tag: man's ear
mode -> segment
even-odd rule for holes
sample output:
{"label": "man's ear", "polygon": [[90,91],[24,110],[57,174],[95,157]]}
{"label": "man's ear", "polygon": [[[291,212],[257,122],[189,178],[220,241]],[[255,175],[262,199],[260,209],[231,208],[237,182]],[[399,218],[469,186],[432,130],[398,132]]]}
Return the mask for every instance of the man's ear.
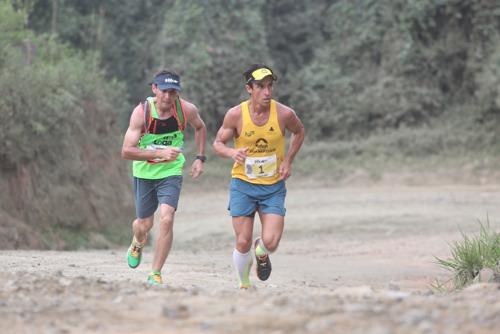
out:
{"label": "man's ear", "polygon": [[251,84],[246,84],[245,87],[248,93],[251,94],[253,89],[253,85],[252,87]]}

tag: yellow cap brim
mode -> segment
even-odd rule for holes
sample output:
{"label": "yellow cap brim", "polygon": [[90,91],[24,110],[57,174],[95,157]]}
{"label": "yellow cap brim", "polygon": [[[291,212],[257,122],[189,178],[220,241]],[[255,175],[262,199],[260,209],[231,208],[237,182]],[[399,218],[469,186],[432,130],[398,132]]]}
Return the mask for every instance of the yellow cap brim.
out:
{"label": "yellow cap brim", "polygon": [[268,76],[270,76],[274,79],[272,80],[277,80],[277,78],[272,72],[272,71],[267,68],[260,68],[252,72],[252,73],[253,80],[259,81],[263,79]]}

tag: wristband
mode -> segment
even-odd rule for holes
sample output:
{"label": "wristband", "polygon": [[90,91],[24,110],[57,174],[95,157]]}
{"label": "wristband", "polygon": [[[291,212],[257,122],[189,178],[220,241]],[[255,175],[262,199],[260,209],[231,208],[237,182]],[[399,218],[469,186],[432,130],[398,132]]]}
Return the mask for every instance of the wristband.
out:
{"label": "wristband", "polygon": [[205,155],[198,155],[197,154],[196,159],[198,159],[202,162],[204,163],[206,160],[207,159]]}

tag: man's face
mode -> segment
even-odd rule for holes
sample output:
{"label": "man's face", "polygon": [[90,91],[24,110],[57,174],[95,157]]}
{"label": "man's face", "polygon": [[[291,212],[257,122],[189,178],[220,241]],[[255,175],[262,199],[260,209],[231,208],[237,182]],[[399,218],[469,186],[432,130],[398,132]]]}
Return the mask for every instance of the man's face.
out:
{"label": "man's face", "polygon": [[252,100],[256,101],[257,103],[265,105],[269,104],[272,98],[273,86],[273,80],[271,76],[268,76],[260,81],[253,82],[252,86],[248,85],[246,86],[247,90],[251,96]]}
{"label": "man's face", "polygon": [[165,111],[174,103],[178,96],[178,91],[174,89],[169,89],[163,90],[159,89],[157,85],[153,85],[153,93],[156,95],[157,99],[157,104],[160,110]]}

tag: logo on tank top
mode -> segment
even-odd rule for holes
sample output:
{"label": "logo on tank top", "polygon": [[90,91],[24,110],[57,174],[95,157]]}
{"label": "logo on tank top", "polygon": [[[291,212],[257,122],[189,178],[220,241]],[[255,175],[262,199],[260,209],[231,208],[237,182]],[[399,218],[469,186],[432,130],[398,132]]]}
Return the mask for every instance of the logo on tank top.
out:
{"label": "logo on tank top", "polygon": [[269,144],[267,140],[263,138],[258,138],[255,143],[255,147],[250,149],[249,153],[271,153],[276,151],[276,148],[269,148]]}
{"label": "logo on tank top", "polygon": [[263,138],[260,138],[256,141],[255,146],[259,149],[266,149],[268,145],[268,141],[267,140]]}

